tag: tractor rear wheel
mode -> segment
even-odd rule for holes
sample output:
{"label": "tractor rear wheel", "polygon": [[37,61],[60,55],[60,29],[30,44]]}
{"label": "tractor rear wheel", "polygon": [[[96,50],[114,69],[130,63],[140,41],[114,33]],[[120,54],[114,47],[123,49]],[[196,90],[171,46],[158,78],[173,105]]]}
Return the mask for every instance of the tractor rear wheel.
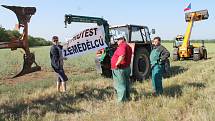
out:
{"label": "tractor rear wheel", "polygon": [[144,80],[144,79],[149,77],[150,71],[150,64],[149,53],[147,49],[145,48],[138,48],[135,53],[133,65],[133,74],[135,79],[140,80]]}
{"label": "tractor rear wheel", "polygon": [[200,54],[198,53],[194,54],[193,55],[193,60],[196,61],[200,60],[201,58]]}

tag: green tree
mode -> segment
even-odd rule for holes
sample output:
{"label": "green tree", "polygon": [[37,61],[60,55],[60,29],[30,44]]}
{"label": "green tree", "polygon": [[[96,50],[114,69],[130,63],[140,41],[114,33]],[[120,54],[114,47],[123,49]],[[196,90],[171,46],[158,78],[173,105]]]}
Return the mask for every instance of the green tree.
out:
{"label": "green tree", "polygon": [[[0,26],[0,42],[9,42],[14,39],[19,39],[21,35],[19,32],[20,31],[12,30],[6,30]],[[38,37],[34,37],[29,35],[28,39],[29,43],[29,46],[47,46],[51,45],[51,42],[44,39],[45,38]]]}
{"label": "green tree", "polygon": [[0,42],[6,42],[10,41],[10,37],[6,30],[4,28],[0,27]]}

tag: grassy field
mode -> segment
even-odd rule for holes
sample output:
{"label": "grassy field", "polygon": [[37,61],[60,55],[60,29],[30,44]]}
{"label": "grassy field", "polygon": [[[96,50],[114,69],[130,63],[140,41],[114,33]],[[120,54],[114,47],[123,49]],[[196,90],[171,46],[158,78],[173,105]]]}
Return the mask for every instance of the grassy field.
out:
{"label": "grassy field", "polygon": [[[68,86],[68,92],[65,94],[57,93],[55,89],[55,80],[56,78],[50,67],[49,54],[49,47],[35,48],[31,48],[35,52],[37,61],[43,68],[42,72],[38,72],[14,79],[7,78],[18,72],[22,64],[22,56],[19,50],[12,52],[9,50],[0,50],[0,62],[1,66],[0,71],[0,121],[11,121],[15,120],[28,121],[100,121],[174,121],[214,121],[215,119],[215,65],[215,44],[206,44],[209,55],[209,59],[196,62],[192,61],[171,62],[171,76],[163,80],[164,88],[164,93],[162,96],[156,97],[151,96],[151,85],[150,80],[147,80],[142,83],[136,82],[132,84],[131,101],[121,104],[116,103],[115,93],[112,85],[113,81],[110,79],[104,78],[97,74],[94,67],[94,53],[85,56],[67,60],[65,63],[65,68],[66,72],[69,77]],[[165,46],[172,52],[172,43],[166,43]]]}

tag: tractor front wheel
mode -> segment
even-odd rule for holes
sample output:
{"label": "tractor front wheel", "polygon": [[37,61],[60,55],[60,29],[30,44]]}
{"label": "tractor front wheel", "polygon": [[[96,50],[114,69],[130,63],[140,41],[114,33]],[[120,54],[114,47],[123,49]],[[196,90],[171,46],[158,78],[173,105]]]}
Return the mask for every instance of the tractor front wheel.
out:
{"label": "tractor front wheel", "polygon": [[196,61],[200,60],[201,58],[200,54],[198,53],[194,54],[193,55],[193,60]]}

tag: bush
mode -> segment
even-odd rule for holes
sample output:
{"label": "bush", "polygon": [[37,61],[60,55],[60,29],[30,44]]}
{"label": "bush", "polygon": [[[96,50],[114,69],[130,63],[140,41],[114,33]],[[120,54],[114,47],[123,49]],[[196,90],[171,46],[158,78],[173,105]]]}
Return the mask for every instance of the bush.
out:
{"label": "bush", "polygon": [[0,27],[0,41],[2,42],[6,42],[10,41],[10,37],[6,30],[4,28]]}

